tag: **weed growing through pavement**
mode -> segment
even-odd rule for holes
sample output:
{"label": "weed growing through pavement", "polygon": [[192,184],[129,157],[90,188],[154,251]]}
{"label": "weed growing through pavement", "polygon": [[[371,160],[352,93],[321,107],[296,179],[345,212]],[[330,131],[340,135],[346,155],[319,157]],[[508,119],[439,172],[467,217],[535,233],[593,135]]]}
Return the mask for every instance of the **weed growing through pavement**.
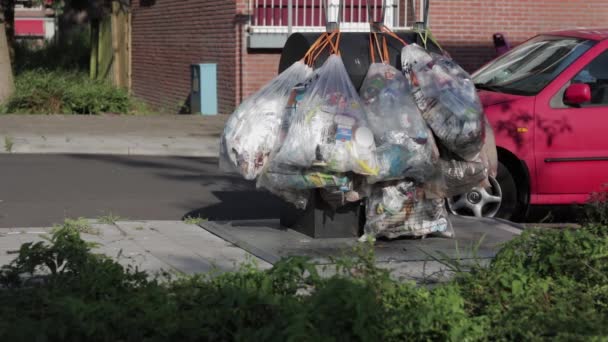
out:
{"label": "weed growing through pavement", "polygon": [[94,235],[100,235],[101,233],[99,229],[93,227],[91,223],[86,219],[81,217],[76,219],[66,219],[63,224],[59,225],[54,225],[51,231],[53,233],[63,228],[73,230],[79,233]]}
{"label": "weed growing through pavement", "polygon": [[14,143],[12,137],[8,136],[5,136],[4,141],[4,143],[5,151],[10,153],[11,152],[12,152],[13,147]]}
{"label": "weed growing through pavement", "polygon": [[111,214],[113,213],[109,213],[106,215],[98,217],[97,221],[103,224],[116,225],[117,220],[118,221],[123,220],[125,219],[117,215]]}
{"label": "weed growing through pavement", "polygon": [[184,223],[189,224],[197,225],[207,221],[209,220],[205,218],[188,216],[189,217],[184,218],[183,221]]}

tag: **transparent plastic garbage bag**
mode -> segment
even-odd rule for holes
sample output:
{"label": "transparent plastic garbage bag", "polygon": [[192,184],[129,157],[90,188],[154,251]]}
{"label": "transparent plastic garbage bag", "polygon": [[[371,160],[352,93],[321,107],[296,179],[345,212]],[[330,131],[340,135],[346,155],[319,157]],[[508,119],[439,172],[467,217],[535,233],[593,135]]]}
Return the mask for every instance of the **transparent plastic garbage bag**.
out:
{"label": "transparent plastic garbage bag", "polygon": [[305,80],[312,72],[311,68],[301,62],[296,62],[259,91],[243,102],[230,117],[227,122],[220,140],[220,169],[227,171],[237,171],[246,179],[255,179],[264,168],[268,161],[278,139],[289,95],[295,85]]}
{"label": "transparent plastic garbage bag", "polygon": [[440,160],[440,167],[446,188],[445,193],[446,197],[450,197],[467,193],[475,187],[485,187],[489,185],[487,180],[488,174],[488,169],[481,161],[477,162],[472,162],[452,160]]}
{"label": "transparent plastic garbage bag", "polygon": [[[319,188],[347,194],[352,198],[353,182],[351,177],[345,174],[333,174],[325,173],[321,170],[303,170],[293,166],[272,164],[271,166],[260,175],[257,180],[257,187],[266,189],[276,195],[300,209],[305,209],[310,194],[310,190]],[[351,201],[356,201],[360,198],[357,198]]]}
{"label": "transparent plastic garbage bag", "polygon": [[480,156],[482,163],[487,166],[488,172],[488,176],[491,177],[496,178],[497,175],[498,161],[496,145],[494,132],[486,116],[485,118],[485,141]]}
{"label": "transparent plastic garbage bag", "polygon": [[437,137],[448,149],[467,161],[471,161],[478,157],[484,142],[484,121],[483,110],[474,85],[470,77],[452,61],[441,55],[430,55],[426,50],[415,44],[404,46],[402,53],[402,65],[403,71],[412,86],[414,99],[424,118]]}
{"label": "transparent plastic garbage bag", "polygon": [[380,63],[374,63],[370,67],[360,90],[361,99],[368,114],[369,123],[377,144],[376,152],[379,168],[378,176],[369,176],[370,183],[397,179],[410,178],[420,182],[424,181],[429,173],[435,167],[436,157],[434,140],[411,95],[411,87],[403,74],[391,65]]}
{"label": "transparent plastic garbage bag", "polygon": [[305,169],[315,166],[323,169],[328,172],[353,172],[364,175],[378,175],[378,166],[375,157],[375,141],[367,120],[367,114],[362,106],[358,95],[350,80],[341,58],[336,55],[331,55],[320,69],[316,71],[317,77],[311,87],[307,89],[303,100],[296,110],[292,120],[285,140],[274,158],[277,163],[295,166]]}
{"label": "transparent plastic garbage bag", "polygon": [[366,223],[364,229],[365,234],[360,238],[361,242],[370,238],[385,237],[391,239],[401,237],[417,237],[429,235],[436,235],[446,237],[453,237],[453,229],[448,217],[444,199],[426,199],[424,190],[412,182],[400,181],[380,183],[374,185],[370,196],[366,202]]}

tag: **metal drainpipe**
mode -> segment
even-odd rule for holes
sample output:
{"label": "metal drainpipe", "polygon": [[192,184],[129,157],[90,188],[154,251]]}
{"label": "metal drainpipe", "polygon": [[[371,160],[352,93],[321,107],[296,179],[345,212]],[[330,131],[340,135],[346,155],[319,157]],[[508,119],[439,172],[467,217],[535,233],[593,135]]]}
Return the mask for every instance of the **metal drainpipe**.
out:
{"label": "metal drainpipe", "polygon": [[288,38],[292,33],[293,13],[293,0],[288,0]]}
{"label": "metal drainpipe", "polygon": [[251,13],[241,14],[240,13],[236,15],[236,25],[238,25],[238,34],[237,41],[240,42],[240,49],[238,49],[239,71],[239,86],[239,95],[238,99],[240,104],[243,100],[244,96],[243,95],[244,86],[243,85],[244,78],[243,73],[243,56],[246,50],[246,40],[247,36],[246,35],[249,29],[251,20]]}

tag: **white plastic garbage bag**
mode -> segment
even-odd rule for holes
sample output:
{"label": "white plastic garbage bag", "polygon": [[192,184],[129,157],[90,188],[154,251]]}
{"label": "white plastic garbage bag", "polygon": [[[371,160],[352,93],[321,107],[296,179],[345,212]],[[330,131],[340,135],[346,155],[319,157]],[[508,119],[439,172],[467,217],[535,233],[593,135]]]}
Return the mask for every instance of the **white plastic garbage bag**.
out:
{"label": "white plastic garbage bag", "polygon": [[285,140],[274,159],[277,163],[290,165],[305,169],[312,167],[322,168],[328,172],[353,172],[364,175],[378,175],[378,167],[374,152],[376,147],[373,135],[367,120],[367,115],[361,104],[359,97],[352,84],[340,57],[332,54],[320,69],[315,72],[318,76],[306,93],[292,120]]}
{"label": "white plastic garbage bag", "polygon": [[311,68],[301,62],[296,62],[255,94],[250,97],[241,104],[228,120],[220,141],[220,169],[227,171],[237,170],[245,179],[255,179],[264,168],[277,142],[289,95],[295,85],[305,80],[312,72]]}
{"label": "white plastic garbage bag", "polygon": [[472,161],[478,157],[484,142],[484,127],[483,110],[474,85],[472,81],[460,67],[455,67],[455,63],[440,55],[431,56],[428,52],[416,44],[404,46],[402,53],[402,63],[403,71],[413,88],[414,99],[421,112],[423,117],[441,143],[451,151],[467,161]]}
{"label": "white plastic garbage bag", "polygon": [[378,146],[376,152],[379,168],[379,175],[369,177],[370,184],[381,181],[410,178],[420,182],[424,181],[435,165],[437,155],[434,140],[411,95],[411,88],[407,80],[400,71],[390,65],[382,63],[374,63],[370,67],[360,90],[360,95],[367,112],[370,125]]}
{"label": "white plastic garbage bag", "polygon": [[447,215],[444,199],[425,199],[424,190],[413,182],[401,181],[379,183],[373,186],[372,192],[366,203],[366,224],[364,228],[365,233],[360,240],[379,237],[385,237],[391,239],[401,237],[413,237],[424,236],[432,234],[447,237],[453,237],[453,229]]}

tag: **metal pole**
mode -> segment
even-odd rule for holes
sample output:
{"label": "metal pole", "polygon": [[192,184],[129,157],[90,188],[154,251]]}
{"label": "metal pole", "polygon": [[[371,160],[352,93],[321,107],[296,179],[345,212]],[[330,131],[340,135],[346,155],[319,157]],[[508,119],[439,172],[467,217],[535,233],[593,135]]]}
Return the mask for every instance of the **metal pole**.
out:
{"label": "metal pole", "polygon": [[293,0],[288,0],[288,35],[290,35],[292,34],[292,30],[293,12]]}

